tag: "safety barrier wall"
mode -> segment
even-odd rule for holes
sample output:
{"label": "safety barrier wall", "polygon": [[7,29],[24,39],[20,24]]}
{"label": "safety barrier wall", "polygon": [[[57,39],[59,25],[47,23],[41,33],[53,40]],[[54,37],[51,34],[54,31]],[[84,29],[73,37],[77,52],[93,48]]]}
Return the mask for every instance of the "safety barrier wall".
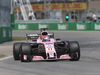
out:
{"label": "safety barrier wall", "polygon": [[10,14],[11,19],[11,23],[14,23],[15,21],[15,15],[14,14]]}
{"label": "safety barrier wall", "polygon": [[[0,0],[0,43],[7,42],[5,41],[10,41],[12,39],[12,35],[11,22],[11,18],[10,14],[11,10],[11,0]],[[12,17],[12,19],[13,19],[13,18]]]}
{"label": "safety barrier wall", "polygon": [[11,41],[12,39],[12,31],[11,27],[0,27],[0,43],[6,42],[7,41]]}
{"label": "safety barrier wall", "polygon": [[83,31],[92,31],[90,30],[95,31],[99,31],[100,29],[100,23],[96,23],[95,21],[95,23],[89,22],[68,22],[66,23],[15,23],[12,25],[12,29],[15,30],[39,30],[41,28],[49,28],[49,30],[70,30]]}
{"label": "safety barrier wall", "polygon": [[100,22],[98,23],[91,23],[91,30],[100,31]]}

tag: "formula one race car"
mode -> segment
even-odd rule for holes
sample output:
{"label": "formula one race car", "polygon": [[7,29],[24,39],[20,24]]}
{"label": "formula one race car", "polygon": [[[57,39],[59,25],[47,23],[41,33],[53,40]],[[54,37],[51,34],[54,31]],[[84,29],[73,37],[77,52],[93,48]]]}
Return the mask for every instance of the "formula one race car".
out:
{"label": "formula one race car", "polygon": [[[55,41],[54,37],[54,33],[48,33],[46,30],[45,32],[46,28],[42,28],[41,31],[41,33],[39,34],[26,34],[26,38],[27,42],[26,43],[24,42],[20,42],[14,43],[13,48],[13,54],[14,60],[21,60],[21,62],[29,61],[28,62],[35,60],[53,60],[64,59],[68,59],[74,61],[78,61],[80,58],[80,47],[78,42],[76,41],[61,41],[60,39],[56,39]],[[30,43],[29,40],[32,40]]]}

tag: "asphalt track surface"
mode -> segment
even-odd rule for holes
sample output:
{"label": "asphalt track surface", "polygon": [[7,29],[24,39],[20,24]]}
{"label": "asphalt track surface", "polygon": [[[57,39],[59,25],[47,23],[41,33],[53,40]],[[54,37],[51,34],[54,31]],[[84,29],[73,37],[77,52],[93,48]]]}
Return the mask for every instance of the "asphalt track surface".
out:
{"label": "asphalt track surface", "polygon": [[[99,31],[95,32],[91,31],[80,31],[82,32],[76,31],[54,31],[55,35],[55,38],[61,38],[61,40],[62,40],[78,41],[79,42],[81,50],[81,57],[79,61],[71,61],[67,60],[55,61],[45,61],[29,62],[28,63],[26,62],[23,63],[19,61],[14,61],[13,57],[11,56],[7,58],[1,59],[0,60],[0,75],[100,75],[100,33]],[[1,51],[1,47],[5,47],[4,51],[8,50],[9,51],[5,54],[12,55],[12,45],[15,41],[11,42],[9,42],[1,44],[0,45],[1,46],[0,49]],[[37,31],[13,31],[13,36],[23,36],[21,37],[25,36],[26,33],[37,33]],[[7,46],[7,50],[6,49]]]}

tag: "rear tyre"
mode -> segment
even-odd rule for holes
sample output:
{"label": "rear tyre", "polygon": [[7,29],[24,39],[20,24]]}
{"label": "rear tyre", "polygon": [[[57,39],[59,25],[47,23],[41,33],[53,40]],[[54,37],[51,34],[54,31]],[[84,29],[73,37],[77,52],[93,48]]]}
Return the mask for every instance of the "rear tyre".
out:
{"label": "rear tyre", "polygon": [[[20,54],[20,58],[21,62],[25,62],[26,61],[30,62],[32,60],[31,55],[31,45],[28,43],[24,43],[21,45]],[[27,57],[27,59],[25,61],[24,56],[25,54]]]}
{"label": "rear tyre", "polygon": [[14,43],[13,46],[13,54],[14,60],[20,60],[19,55],[19,51],[21,43]]}
{"label": "rear tyre", "polygon": [[71,58],[70,60],[73,61],[78,61],[80,58],[80,47],[78,42],[76,41],[71,41],[73,42],[69,42],[69,54]]}

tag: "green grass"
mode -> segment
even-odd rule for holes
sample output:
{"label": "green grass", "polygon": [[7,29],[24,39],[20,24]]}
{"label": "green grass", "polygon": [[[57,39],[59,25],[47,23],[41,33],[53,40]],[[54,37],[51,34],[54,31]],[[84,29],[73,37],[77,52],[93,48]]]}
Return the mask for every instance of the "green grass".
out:
{"label": "green grass", "polygon": [[6,57],[6,55],[2,54],[0,54],[0,58]]}
{"label": "green grass", "polygon": [[12,37],[12,41],[17,41],[26,40],[26,37]]}

